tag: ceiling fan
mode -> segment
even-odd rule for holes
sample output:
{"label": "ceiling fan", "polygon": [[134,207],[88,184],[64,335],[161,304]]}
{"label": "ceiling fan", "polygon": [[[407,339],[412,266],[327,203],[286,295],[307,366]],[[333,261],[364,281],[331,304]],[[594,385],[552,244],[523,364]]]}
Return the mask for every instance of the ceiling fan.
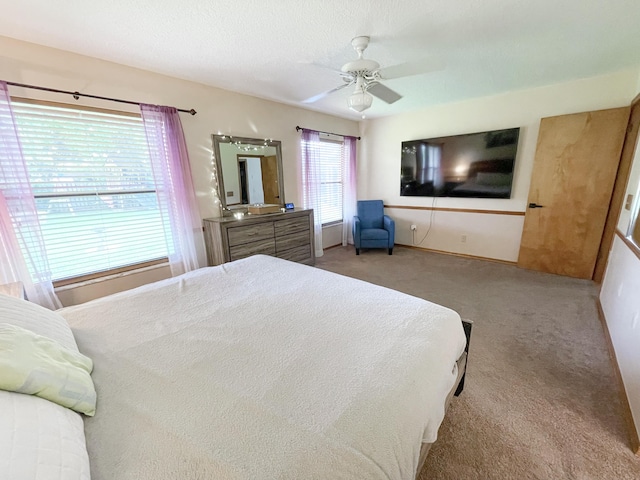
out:
{"label": "ceiling fan", "polygon": [[403,97],[400,94],[382,84],[380,81],[424,73],[434,69],[433,60],[401,64],[382,69],[379,63],[373,60],[363,58],[363,54],[370,41],[370,36],[358,36],[352,39],[351,44],[358,55],[358,59],[347,63],[341,67],[339,73],[344,83],[330,90],[311,97],[303,101],[303,103],[313,103],[335,92],[350,86],[355,86],[355,90],[348,98],[348,107],[357,112],[362,112],[372,106],[373,95],[390,105]]}

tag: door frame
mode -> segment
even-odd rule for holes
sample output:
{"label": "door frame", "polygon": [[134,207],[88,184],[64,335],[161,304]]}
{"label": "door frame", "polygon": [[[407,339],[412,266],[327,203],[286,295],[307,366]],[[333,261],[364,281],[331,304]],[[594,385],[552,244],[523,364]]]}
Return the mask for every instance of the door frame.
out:
{"label": "door frame", "polygon": [[631,103],[629,116],[619,164],[608,212],[592,278],[592,280],[598,283],[602,283],[607,265],[622,207],[635,151],[638,140],[638,135],[640,128],[640,94],[638,94]]}

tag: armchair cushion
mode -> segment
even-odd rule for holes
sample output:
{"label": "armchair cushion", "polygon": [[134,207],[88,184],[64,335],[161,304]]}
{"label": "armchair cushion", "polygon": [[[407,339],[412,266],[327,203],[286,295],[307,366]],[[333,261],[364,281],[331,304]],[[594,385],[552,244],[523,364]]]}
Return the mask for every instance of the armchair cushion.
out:
{"label": "armchair cushion", "polygon": [[385,229],[373,228],[363,229],[361,233],[361,240],[385,240],[385,246],[386,248],[389,236],[389,232]]}

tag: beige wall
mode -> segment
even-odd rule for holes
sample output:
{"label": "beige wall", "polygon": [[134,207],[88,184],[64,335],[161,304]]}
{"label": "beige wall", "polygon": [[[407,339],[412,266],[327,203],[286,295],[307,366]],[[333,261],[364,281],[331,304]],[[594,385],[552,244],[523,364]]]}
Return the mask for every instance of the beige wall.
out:
{"label": "beige wall", "polygon": [[[218,212],[213,193],[210,134],[220,133],[251,137],[266,137],[281,140],[284,170],[285,200],[300,205],[298,143],[297,125],[364,137],[359,144],[358,199],[382,198],[386,204],[432,206],[432,198],[399,197],[400,143],[405,140],[518,126],[522,127],[513,196],[510,200],[437,199],[436,206],[524,211],[540,117],[627,105],[638,88],[639,81],[637,69],[611,75],[440,106],[402,115],[365,121],[360,126],[353,121],[297,108],[87,57],[0,37],[0,78],[9,81],[39,85],[197,110],[197,116],[181,115],[189,150],[201,218],[216,216]],[[409,224],[417,223],[416,241],[422,240],[432,220],[432,227],[420,246],[442,250],[513,261],[517,258],[523,219],[517,216],[428,212],[413,210],[393,210],[389,212],[397,221],[397,243],[413,244]],[[68,304],[135,286],[148,280],[167,277],[166,269],[158,268],[149,273],[118,277],[107,284],[86,286],[83,291],[66,291],[63,295]],[[135,107],[87,99],[76,101],[67,96],[11,87],[11,94],[17,96],[136,112]],[[340,243],[339,226],[325,232],[325,247]],[[199,256],[201,265],[205,265],[204,248],[200,245]],[[467,236],[466,244],[460,241],[462,234]]]}
{"label": "beige wall", "polygon": [[323,247],[326,248],[342,244],[342,231],[343,227],[342,223],[334,225],[328,226],[323,228]]}
{"label": "beige wall", "polygon": [[[451,104],[437,106],[410,113],[362,122],[358,172],[358,199],[383,199],[385,204],[393,205],[509,211],[524,212],[527,198],[540,120],[545,117],[628,105],[636,92],[639,70],[633,69],[614,74],[532,89],[513,92]],[[402,141],[506,128],[521,127],[512,199],[483,199],[400,197],[400,151]],[[415,242],[409,226],[416,223],[415,244],[425,248],[510,261],[517,261],[524,217],[490,214],[457,213],[399,209],[390,209],[386,212],[396,220],[396,243],[410,245]],[[461,241],[466,234],[466,243]]]}
{"label": "beige wall", "polygon": [[[358,136],[357,122],[235,93],[71,53],[0,37],[0,79],[10,81],[92,94],[197,110],[197,116],[181,114],[182,121],[191,161],[192,172],[202,218],[218,215],[212,185],[212,156],[211,133],[221,133],[247,137],[268,138],[281,140],[284,171],[285,201],[300,205],[298,148],[299,134],[295,129],[296,125]],[[90,99],[74,100],[69,96],[10,87],[10,95],[128,111],[137,111],[136,107]],[[65,292],[65,299],[80,298],[84,300],[94,296],[133,287],[140,283],[138,276],[125,276],[110,281],[110,285],[92,286],[90,296],[81,291],[74,295]],[[199,257],[201,265],[205,265],[204,247],[200,244]],[[157,279],[167,275],[164,269],[156,269]],[[149,275],[144,275],[145,282]]]}
{"label": "beige wall", "polygon": [[618,364],[637,432],[640,432],[640,260],[624,243],[620,238],[616,236],[610,256],[607,270],[600,295],[600,299]]}
{"label": "beige wall", "polygon": [[[614,240],[600,294],[600,299],[618,364],[637,432],[640,432],[640,258],[617,235]],[[636,148],[625,198],[629,195],[634,195],[633,209],[627,210],[622,206],[617,228],[619,233],[626,236],[629,232],[633,218],[632,213],[640,210],[640,200],[637,196],[640,192],[640,149]],[[640,92],[640,76],[636,91]]]}

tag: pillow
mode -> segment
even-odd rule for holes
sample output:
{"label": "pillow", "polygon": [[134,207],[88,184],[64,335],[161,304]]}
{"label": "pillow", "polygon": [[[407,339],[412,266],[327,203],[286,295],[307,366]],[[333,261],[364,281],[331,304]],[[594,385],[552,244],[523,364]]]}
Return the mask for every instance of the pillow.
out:
{"label": "pillow", "polygon": [[511,185],[512,179],[512,174],[508,173],[486,172],[477,172],[476,182],[478,185],[491,186],[507,186]]}
{"label": "pillow", "polygon": [[90,480],[90,467],[85,438],[83,419],[78,413],[36,396],[19,394],[0,390],[0,477],[13,480]]}
{"label": "pillow", "polygon": [[71,330],[66,321],[61,315],[38,305],[22,299],[0,294],[0,323],[5,323],[18,326],[58,342],[62,346],[74,351],[78,353],[78,348]]}
{"label": "pillow", "polygon": [[91,360],[77,351],[66,348],[53,340],[17,326],[0,322],[0,389],[19,393],[36,395],[89,416],[95,415],[96,393],[90,374],[93,365]]}

